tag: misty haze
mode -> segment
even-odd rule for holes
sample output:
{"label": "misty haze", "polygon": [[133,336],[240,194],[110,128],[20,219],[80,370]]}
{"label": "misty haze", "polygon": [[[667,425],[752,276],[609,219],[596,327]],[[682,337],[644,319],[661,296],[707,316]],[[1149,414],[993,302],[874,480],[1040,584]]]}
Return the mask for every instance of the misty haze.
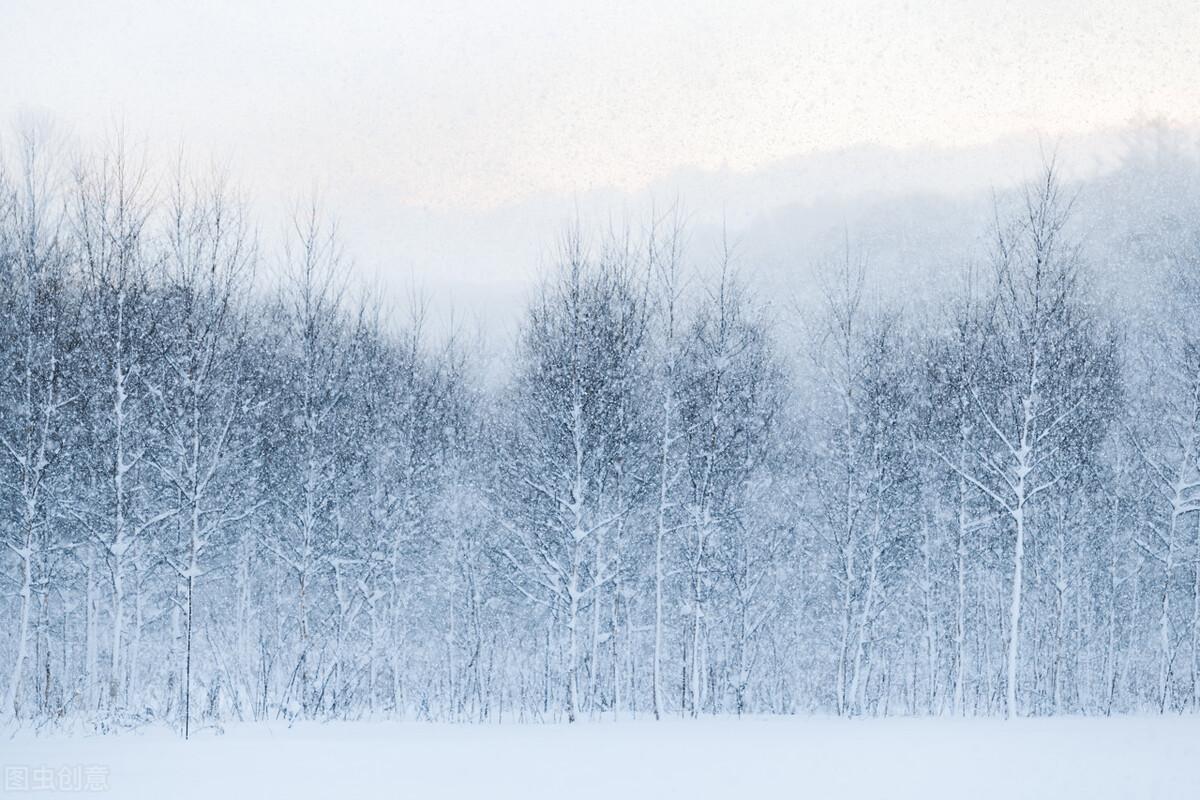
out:
{"label": "misty haze", "polygon": [[1200,6],[1160,0],[1130,6],[1104,0],[688,3],[246,2],[0,0],[0,799],[81,793],[123,798],[539,797],[1192,798],[1200,789],[1200,43]]}

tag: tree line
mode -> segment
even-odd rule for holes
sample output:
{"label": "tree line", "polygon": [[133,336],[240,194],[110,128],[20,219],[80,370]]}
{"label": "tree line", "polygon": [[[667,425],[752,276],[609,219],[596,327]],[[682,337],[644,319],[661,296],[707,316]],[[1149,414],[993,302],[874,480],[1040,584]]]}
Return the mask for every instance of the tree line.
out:
{"label": "tree line", "polygon": [[1021,192],[997,201],[986,250],[927,308],[886,299],[871,287],[881,278],[849,245],[794,302],[767,302],[728,248],[698,255],[680,213],[653,216],[640,229],[594,237],[570,226],[528,303],[510,357],[494,380],[470,335],[435,331],[422,300],[400,313],[355,286],[335,228],[314,205],[296,214],[280,253],[265,253],[247,208],[225,179],[153,174],[121,145],[65,159],[29,130],[12,140],[0,188],[0,617],[0,716],[36,722],[81,718],[104,729],[160,721],[188,731],[232,720],[377,717],[493,721],[745,713],[1008,715],[1200,709],[1200,238],[1183,235],[1146,269],[1164,311],[1145,321],[1103,302],[1076,231],[1073,191],[1051,165]]}

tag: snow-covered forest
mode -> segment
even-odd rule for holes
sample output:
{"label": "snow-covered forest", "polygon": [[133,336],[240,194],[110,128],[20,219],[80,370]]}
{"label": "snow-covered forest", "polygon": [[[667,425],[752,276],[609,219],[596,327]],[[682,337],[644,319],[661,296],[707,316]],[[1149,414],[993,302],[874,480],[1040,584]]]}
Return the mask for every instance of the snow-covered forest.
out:
{"label": "snow-covered forest", "polygon": [[394,305],[358,282],[329,210],[307,205],[291,219],[285,243],[269,247],[233,181],[188,168],[153,170],[119,144],[64,155],[28,131],[7,139],[0,202],[0,717],[22,721],[83,720],[105,731],[155,720],[186,732],[239,720],[388,718],[502,722],[727,714],[1030,715],[1195,711],[1200,708],[1200,222],[1186,186],[1158,203],[1171,213],[1100,217],[1090,202],[1105,184],[1064,178],[1052,159],[977,221],[980,246],[948,271],[931,302],[906,301],[849,234],[837,252],[787,254],[816,267],[817,280],[782,292],[762,285],[735,247],[698,247],[680,205],[619,228],[568,222],[510,340],[498,344],[468,324],[434,324],[445,315],[419,296]]}

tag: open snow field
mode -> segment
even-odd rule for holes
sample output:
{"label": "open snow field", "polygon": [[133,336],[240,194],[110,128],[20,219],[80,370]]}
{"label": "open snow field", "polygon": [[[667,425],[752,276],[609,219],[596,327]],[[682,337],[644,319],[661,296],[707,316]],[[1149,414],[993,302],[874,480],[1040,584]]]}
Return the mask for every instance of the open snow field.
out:
{"label": "open snow field", "polygon": [[4,783],[0,799],[77,794],[152,800],[283,798],[294,800],[346,798],[572,798],[859,798],[1054,798],[1200,798],[1200,717],[1066,718],[1017,720],[885,719],[846,720],[802,717],[653,722],[643,721],[532,725],[454,725],[411,723],[352,723],[238,726],[219,736],[205,731],[186,743],[163,729],[118,736],[6,735],[0,744]]}

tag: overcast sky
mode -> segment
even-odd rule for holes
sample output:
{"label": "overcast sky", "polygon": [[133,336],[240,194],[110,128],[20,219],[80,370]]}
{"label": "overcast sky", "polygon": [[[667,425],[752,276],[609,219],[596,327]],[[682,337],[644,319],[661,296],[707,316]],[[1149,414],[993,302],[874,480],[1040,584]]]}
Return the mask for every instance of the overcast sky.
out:
{"label": "overcast sky", "polygon": [[[185,0],[117,1],[0,0],[0,113],[47,111],[85,140],[120,121],[155,144],[225,160],[257,197],[294,197],[319,186],[347,216],[356,235],[387,241],[397,227],[414,227],[413,209],[445,219],[480,219],[492,210],[542,198],[568,198],[607,188],[634,193],[696,168],[734,175],[768,168],[784,159],[867,144],[901,148],[979,146],[1021,134],[1068,137],[1157,117],[1188,125],[1200,123],[1200,2],[1184,1],[928,0],[905,2],[649,2],[436,2]],[[421,246],[398,260],[429,260]]]}

